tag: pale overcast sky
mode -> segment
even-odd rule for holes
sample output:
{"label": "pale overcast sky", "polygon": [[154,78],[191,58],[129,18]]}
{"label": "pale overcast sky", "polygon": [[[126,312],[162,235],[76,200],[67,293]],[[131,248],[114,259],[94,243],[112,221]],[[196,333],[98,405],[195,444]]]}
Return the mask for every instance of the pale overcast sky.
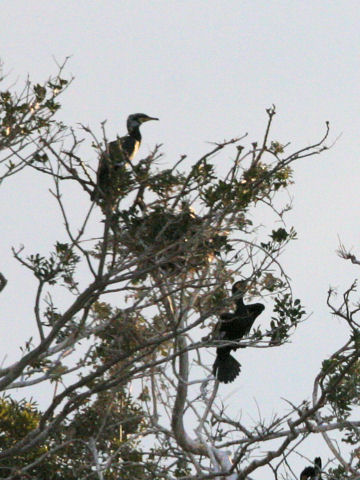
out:
{"label": "pale overcast sky", "polygon": [[[298,146],[308,145],[323,134],[326,119],[330,121],[332,141],[340,136],[333,148],[321,156],[305,159],[295,165],[294,208],[287,221],[298,231],[299,237],[283,258],[283,264],[293,281],[294,291],[313,314],[309,322],[297,331],[291,345],[265,352],[253,348],[239,354],[244,367],[241,376],[228,390],[238,399],[240,409],[254,404],[254,397],[266,414],[276,410],[280,396],[296,401],[312,387],[309,372],[315,373],[324,355],[341,345],[343,326],[329,315],[325,303],[328,286],[347,287],[358,274],[357,269],[335,256],[339,235],[344,243],[360,255],[359,188],[360,166],[359,157],[360,1],[291,0],[216,0],[92,0],[1,0],[0,56],[11,81],[18,79],[19,86],[27,74],[36,81],[41,81],[56,71],[53,57],[60,61],[71,55],[67,72],[75,76],[74,83],[62,98],[63,106],[60,116],[67,124],[85,123],[97,130],[101,121],[107,119],[108,135],[124,134],[127,114],[139,111],[161,118],[161,122],[144,126],[142,151],[144,155],[157,143],[163,143],[164,162],[172,163],[184,152],[193,160],[209,148],[208,141],[219,141],[249,132],[249,142],[260,138],[266,120],[265,109],[274,103],[277,108],[272,138]],[[29,273],[20,269],[10,257],[10,246],[23,243],[32,251],[45,242],[51,245],[60,229],[51,222],[53,203],[46,190],[26,173],[8,182],[0,191],[2,273],[10,280],[2,296],[2,326],[10,325],[7,338],[2,338],[2,351],[12,357],[17,351],[17,343],[33,333],[33,320],[29,316],[33,291]],[[47,213],[37,207],[36,202],[49,202]],[[84,205],[89,199],[75,198],[75,205]],[[19,304],[19,287],[23,292],[23,302]],[[16,303],[16,310],[10,308],[10,303]],[[312,457],[312,451],[302,451]]]}

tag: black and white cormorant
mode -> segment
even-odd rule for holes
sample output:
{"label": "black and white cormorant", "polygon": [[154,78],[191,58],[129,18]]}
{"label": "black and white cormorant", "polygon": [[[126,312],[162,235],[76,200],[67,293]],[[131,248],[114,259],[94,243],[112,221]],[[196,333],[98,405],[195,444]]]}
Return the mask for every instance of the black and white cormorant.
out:
{"label": "black and white cormorant", "polygon": [[152,117],[142,113],[130,114],[127,120],[127,126],[128,134],[122,137],[117,137],[117,139],[109,143],[107,152],[102,154],[100,158],[97,174],[97,183],[91,196],[92,201],[99,198],[113,195],[113,188],[116,183],[116,177],[122,173],[121,170],[126,164],[126,162],[131,161],[135,156],[140,147],[141,141],[140,125],[145,122],[152,120],[158,120],[158,118]]}
{"label": "black and white cormorant", "polygon": [[[243,299],[246,289],[246,285],[244,281],[237,281],[232,288],[232,292],[235,297],[236,309],[233,313],[229,312],[221,314],[218,329],[219,334],[217,339],[224,341],[237,342],[248,334],[256,318],[262,313],[265,308],[263,304],[257,303],[249,305],[245,305]],[[225,345],[217,348],[217,355],[213,367],[213,375],[217,378],[219,382],[228,383],[233,382],[240,372],[240,363],[230,354],[231,350],[236,350],[240,347],[236,345]]]}
{"label": "black and white cormorant", "polygon": [[300,476],[300,480],[321,480],[321,476],[322,462],[320,457],[316,457],[314,460],[314,466],[309,466],[304,469],[301,473]]}

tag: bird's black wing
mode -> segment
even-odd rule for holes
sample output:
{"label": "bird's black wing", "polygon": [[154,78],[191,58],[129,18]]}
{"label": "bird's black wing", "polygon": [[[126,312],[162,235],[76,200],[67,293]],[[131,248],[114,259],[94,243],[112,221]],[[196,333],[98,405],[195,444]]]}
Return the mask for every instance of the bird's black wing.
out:
{"label": "bird's black wing", "polygon": [[118,166],[122,164],[126,158],[125,148],[123,146],[126,140],[125,140],[128,136],[120,138],[118,136],[117,140],[110,142],[108,146],[109,158],[111,165],[116,168]]}
{"label": "bird's black wing", "polygon": [[257,317],[263,312],[265,308],[263,304],[258,303],[256,304],[251,304],[246,306],[246,309],[247,313],[246,318],[243,319],[243,325],[245,332],[246,336],[249,333]]}
{"label": "bird's black wing", "polygon": [[314,466],[309,466],[304,469],[301,473],[300,478],[300,480],[316,479],[321,480],[321,476],[322,462],[320,457],[316,457],[314,460]]}
{"label": "bird's black wing", "polygon": [[316,474],[315,469],[314,467],[308,466],[301,472],[300,476],[300,480],[305,480],[314,478],[315,474]]}
{"label": "bird's black wing", "polygon": [[265,307],[261,304],[254,304],[238,307],[234,315],[233,322],[230,323],[228,327],[229,333],[233,339],[239,340],[245,336],[248,335],[253,325],[255,320],[263,311]]}
{"label": "bird's black wing", "polygon": [[91,200],[94,200],[98,198],[103,194],[106,189],[106,187],[110,182],[110,162],[109,155],[105,152],[101,154],[97,171],[97,177],[96,186],[93,191],[91,196]]}
{"label": "bird's black wing", "polygon": [[255,304],[251,304],[246,306],[246,309],[251,316],[255,319],[264,311],[265,307],[263,304],[257,303]]}
{"label": "bird's black wing", "polygon": [[220,319],[225,322],[230,321],[234,319],[234,313],[229,312],[225,312],[220,315]]}
{"label": "bird's black wing", "polygon": [[97,173],[97,185],[92,194],[91,199],[94,200],[97,198],[110,195],[116,195],[118,179],[125,175],[124,174],[125,163],[128,161],[134,151],[134,146],[137,141],[128,135],[109,142],[107,151],[102,153],[100,157]]}
{"label": "bird's black wing", "polygon": [[132,159],[136,154],[138,150],[140,145],[140,141],[129,135],[120,138],[118,137],[116,141],[110,142],[109,147],[109,152],[112,162],[114,165],[125,162]]}
{"label": "bird's black wing", "polygon": [[219,315],[220,320],[216,325],[213,331],[213,339],[216,340],[222,340],[227,339],[227,333],[226,335],[227,328],[227,324],[232,322],[233,318],[234,318],[234,314],[230,312],[226,312]]}
{"label": "bird's black wing", "polygon": [[109,143],[107,151],[101,154],[97,174],[97,181],[100,186],[110,180],[111,172],[113,170],[115,170],[124,163],[127,159],[127,153],[136,141],[129,136],[125,136]]}

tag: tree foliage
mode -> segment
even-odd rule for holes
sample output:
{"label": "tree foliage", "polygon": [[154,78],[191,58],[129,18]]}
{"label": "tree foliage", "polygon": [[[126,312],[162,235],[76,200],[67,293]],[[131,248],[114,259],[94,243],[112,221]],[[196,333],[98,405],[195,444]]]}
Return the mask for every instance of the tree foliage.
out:
{"label": "tree foliage", "polygon": [[[43,479],[161,479],[252,478],[253,472],[267,465],[276,479],[281,471],[290,478],[291,453],[312,434],[320,433],[329,449],[332,463],[324,467],[335,479],[359,477],[358,446],[358,422],[353,419],[359,396],[359,344],[358,305],[351,307],[355,284],[344,295],[342,305],[334,305],[332,290],[327,301],[333,314],[349,326],[350,334],[344,346],[325,360],[303,402],[263,423],[249,425],[227,411],[211,369],[217,341],[211,333],[220,313],[233,308],[229,290],[234,280],[243,279],[247,282],[247,296],[267,298],[268,325],[256,326],[239,345],[249,348],[281,348],[306,318],[302,302],[293,295],[290,282],[279,259],[287,244],[296,239],[295,229],[286,225],[285,218],[290,206],[283,202],[282,192],[291,187],[293,163],[324,151],[329,129],[327,124],[323,138],[313,144],[295,151],[270,135],[276,108],[268,108],[263,139],[248,145],[246,135],[216,144],[193,164],[184,156],[163,169],[158,145],[147,157],[122,164],[123,174],[117,180],[115,199],[90,202],[96,179],[96,162],[109,149],[104,126],[100,140],[88,126],[77,131],[56,120],[60,96],[69,83],[61,67],[57,75],[41,85],[28,82],[19,94],[5,88],[0,94],[0,181],[17,181],[9,178],[23,169],[53,179],[52,191],[62,216],[67,240],[54,239],[54,249],[46,255],[14,248],[13,257],[32,273],[37,289],[34,298],[34,336],[23,345],[21,359],[0,369],[0,387],[4,394],[0,403],[0,477],[10,479],[26,478]],[[86,211],[76,213],[67,207],[63,196],[69,181],[88,199]],[[38,405],[31,399],[33,385],[46,385],[50,394]],[[350,448],[340,453],[327,432],[335,431]],[[261,226],[255,222],[257,212],[267,212],[268,224]],[[341,256],[357,264],[357,258],[342,247]],[[1,272],[1,294],[6,297],[6,272]],[[82,152],[86,145],[92,147],[92,158]],[[11,393],[23,389],[24,400]]]}

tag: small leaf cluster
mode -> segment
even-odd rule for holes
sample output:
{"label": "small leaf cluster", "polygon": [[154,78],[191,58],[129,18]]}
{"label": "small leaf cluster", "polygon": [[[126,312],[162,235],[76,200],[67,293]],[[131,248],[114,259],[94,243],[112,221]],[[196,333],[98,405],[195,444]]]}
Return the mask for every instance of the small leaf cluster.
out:
{"label": "small leaf cluster", "polygon": [[[194,305],[194,308],[200,315],[205,312],[214,311],[214,313],[219,311],[219,304],[222,310],[224,305],[228,306],[228,303],[226,301],[228,298],[228,294],[225,288],[219,288],[214,291],[208,293],[210,294],[205,295],[200,298],[198,298]],[[206,328],[206,325],[203,325],[199,328]],[[186,296],[185,299],[186,302]]]}
{"label": "small leaf cluster", "polygon": [[347,418],[350,414],[354,405],[359,405],[360,391],[360,360],[358,360],[349,367],[349,359],[345,356],[340,354],[336,357],[323,362],[322,369],[326,374],[326,387],[329,391],[327,397],[337,416],[344,418]]}
{"label": "small leaf cluster", "polygon": [[37,427],[40,417],[39,413],[36,408],[35,404],[28,402],[24,399],[18,402],[7,396],[0,397],[0,421],[1,429],[0,442],[1,448],[7,448],[18,440],[24,437],[28,432]]}
{"label": "small leaf cluster", "polygon": [[43,85],[39,84],[31,85],[29,82],[23,92],[19,95],[6,90],[0,92],[0,145],[8,146],[14,143],[21,142],[31,134],[35,132],[40,133],[44,128],[47,129],[51,126],[53,115],[60,109],[60,103],[55,99],[67,86],[68,80],[59,77],[54,80],[50,80]]}
{"label": "small leaf cluster", "polygon": [[271,141],[270,148],[269,146],[269,151],[270,151],[275,154],[283,153],[285,148],[283,144],[282,144],[278,141]]}
{"label": "small leaf cluster", "polygon": [[272,232],[270,235],[271,240],[268,242],[261,242],[261,247],[271,254],[279,250],[279,248],[289,241],[293,240],[297,238],[297,233],[292,226],[289,232],[284,228],[280,227],[280,228],[276,230],[272,230]]}
{"label": "small leaf cluster", "polygon": [[147,339],[154,335],[154,332],[147,326],[144,318],[139,313],[133,312],[124,314],[121,310],[112,307],[108,304],[104,302],[95,302],[92,307],[92,312],[94,317],[99,324],[106,325],[106,327],[98,332],[96,336],[100,341],[94,352],[95,358],[99,359],[103,362],[111,361],[120,355],[123,357],[130,356],[135,351],[142,346]]}
{"label": "small leaf cluster", "polygon": [[331,478],[331,480],[350,480],[354,476],[350,473],[348,473],[343,465],[339,464],[336,468],[329,468],[328,473],[329,478]]}
{"label": "small leaf cluster", "polygon": [[176,463],[176,467],[174,471],[174,476],[177,478],[179,478],[187,476],[191,474],[191,470],[189,467],[189,465],[185,458],[182,458],[182,457],[178,459]]}
{"label": "small leaf cluster", "polygon": [[27,258],[29,265],[35,276],[42,282],[54,285],[60,277],[70,290],[76,289],[76,283],[73,276],[74,275],[76,266],[80,260],[80,258],[74,251],[73,247],[67,243],[56,242],[55,246],[55,250],[48,259],[37,253],[31,255]]}
{"label": "small leaf cluster", "polygon": [[287,187],[293,183],[292,178],[292,169],[288,166],[286,166],[276,171],[273,176],[273,188],[275,192],[281,188],[285,188]]}
{"label": "small leaf cluster", "polygon": [[219,179],[203,188],[200,192],[201,197],[204,203],[210,208],[221,208],[228,206],[237,211],[244,211],[248,209],[250,205],[255,203],[264,198],[269,198],[271,193],[288,186],[291,181],[291,169],[288,167],[279,168],[272,172],[271,167],[260,162],[242,171],[242,175],[238,178],[224,179]]}
{"label": "small leaf cluster", "polygon": [[188,179],[190,186],[194,182],[199,191],[203,185],[206,185],[213,180],[217,178],[214,167],[207,159],[203,159],[192,166]]}
{"label": "small leaf cluster", "polygon": [[149,190],[155,193],[161,198],[163,198],[169,195],[169,193],[173,193],[184,183],[185,177],[179,173],[174,174],[171,169],[165,169],[160,172],[155,173],[148,178],[147,183]]}
{"label": "small leaf cluster", "polygon": [[296,327],[299,322],[306,312],[299,299],[293,300],[291,295],[288,293],[284,293],[276,297],[273,311],[275,315],[271,317],[270,328],[271,326],[271,331],[269,334],[271,344],[282,344],[289,336],[289,331],[292,327]]}
{"label": "small leaf cluster", "polygon": [[[2,396],[0,400],[0,450],[3,451],[13,446],[36,428],[38,427],[41,418],[41,414],[34,403],[24,399],[17,401],[9,396]],[[47,451],[47,445],[41,445],[33,448],[28,452],[17,456],[16,459],[12,458],[7,458],[0,461],[0,478],[6,478],[15,471],[20,469],[21,467],[25,467]],[[43,475],[39,478],[45,479],[49,469],[44,465]],[[27,472],[29,475],[34,474],[34,468]]]}

